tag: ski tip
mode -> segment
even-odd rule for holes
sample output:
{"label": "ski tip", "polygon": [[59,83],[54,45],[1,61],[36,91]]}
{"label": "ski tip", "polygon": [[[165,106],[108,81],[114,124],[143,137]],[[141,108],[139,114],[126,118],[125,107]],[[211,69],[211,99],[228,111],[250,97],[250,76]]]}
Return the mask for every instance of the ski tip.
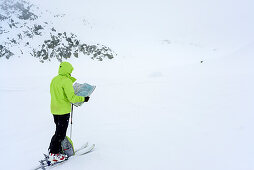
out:
{"label": "ski tip", "polygon": [[90,151],[88,152],[91,152],[95,150],[95,144],[92,144],[91,148],[90,146]]}

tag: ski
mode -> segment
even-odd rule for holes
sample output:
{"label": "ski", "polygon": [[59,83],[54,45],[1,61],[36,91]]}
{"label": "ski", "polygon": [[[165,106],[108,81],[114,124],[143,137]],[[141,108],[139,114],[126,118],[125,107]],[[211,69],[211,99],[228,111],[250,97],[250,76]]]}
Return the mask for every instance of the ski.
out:
{"label": "ski", "polygon": [[88,147],[88,142],[86,143],[76,150],[75,149],[75,154],[87,147]]}
{"label": "ski", "polygon": [[87,149],[87,150],[83,152],[78,154],[79,155],[84,155],[93,151],[95,147],[95,144],[94,144],[88,148]]}
{"label": "ski", "polygon": [[48,155],[44,154],[44,157],[46,157],[38,162],[40,162],[40,166],[37,167],[33,170],[38,170],[40,169],[45,170],[52,167],[52,168],[57,166],[66,162],[70,159],[73,159],[74,157],[84,155],[89,153],[93,151],[95,147],[95,144],[94,144],[89,147],[88,146],[88,142],[86,143],[76,150],[75,151],[75,155],[68,157],[65,161],[59,162],[55,162],[57,163],[51,164],[51,163],[48,159]]}

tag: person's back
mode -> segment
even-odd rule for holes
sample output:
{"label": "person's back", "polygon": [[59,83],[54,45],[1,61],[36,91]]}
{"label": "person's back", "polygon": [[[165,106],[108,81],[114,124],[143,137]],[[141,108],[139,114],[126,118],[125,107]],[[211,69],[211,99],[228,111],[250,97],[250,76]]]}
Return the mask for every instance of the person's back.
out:
{"label": "person's back", "polygon": [[73,83],[76,79],[70,76],[71,72],[72,74],[73,68],[70,63],[66,62],[62,62],[59,68],[58,75],[52,79],[50,86],[51,100],[51,113],[54,115],[63,115],[71,112],[71,103],[75,103],[84,101],[84,97],[78,96],[75,95],[74,90],[72,85]]}

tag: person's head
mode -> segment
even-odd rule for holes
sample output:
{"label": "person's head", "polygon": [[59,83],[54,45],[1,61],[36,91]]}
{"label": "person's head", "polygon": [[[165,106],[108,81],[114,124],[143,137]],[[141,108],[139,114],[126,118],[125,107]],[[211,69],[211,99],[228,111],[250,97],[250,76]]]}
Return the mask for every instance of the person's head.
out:
{"label": "person's head", "polygon": [[72,72],[74,68],[72,66],[69,62],[64,62],[60,63],[60,64],[58,72],[59,75],[71,75]]}

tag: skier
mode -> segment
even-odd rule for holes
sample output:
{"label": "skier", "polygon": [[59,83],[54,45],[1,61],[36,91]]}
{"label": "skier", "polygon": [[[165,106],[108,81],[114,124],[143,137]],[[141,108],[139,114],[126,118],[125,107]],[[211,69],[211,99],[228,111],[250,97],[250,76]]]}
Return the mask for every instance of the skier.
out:
{"label": "skier", "polygon": [[72,65],[68,62],[62,62],[59,67],[58,75],[52,79],[50,86],[51,102],[51,112],[53,115],[55,125],[56,123],[56,128],[55,133],[52,138],[50,143],[49,150],[49,159],[52,163],[59,162],[63,161],[67,159],[67,156],[64,154],[62,154],[61,142],[64,140],[68,126],[70,116],[71,108],[71,103],[84,102],[88,102],[89,98],[90,97],[84,97],[75,95],[74,90],[72,84],[77,80],[73,77],[71,77],[71,72],[72,74],[73,69]]}

